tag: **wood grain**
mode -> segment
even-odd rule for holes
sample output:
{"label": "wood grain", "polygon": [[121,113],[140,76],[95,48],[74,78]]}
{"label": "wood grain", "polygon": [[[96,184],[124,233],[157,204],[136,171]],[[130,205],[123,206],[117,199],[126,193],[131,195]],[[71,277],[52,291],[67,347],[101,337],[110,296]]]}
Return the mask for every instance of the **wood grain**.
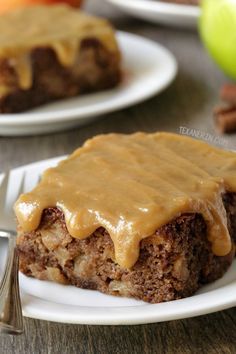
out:
{"label": "wood grain", "polygon": [[206,354],[217,353],[221,354],[226,353],[235,353],[236,333],[236,308],[222,312],[195,318],[163,323],[135,326],[87,326],[59,324],[29,319],[25,319],[25,334],[17,337],[1,336],[1,353],[60,354],[73,354],[77,353],[92,354],[122,354],[126,353],[145,354],[163,353],[170,354],[174,353],[189,354],[201,353]]}
{"label": "wood grain", "polygon": [[[89,10],[94,13],[108,16],[115,24],[117,28],[139,34],[152,39],[161,43],[171,50],[177,58],[179,65],[179,73],[174,83],[163,93],[145,102],[125,110],[107,115],[87,126],[67,132],[42,136],[14,138],[0,138],[0,171],[24,164],[68,153],[80,145],[88,138],[96,134],[111,132],[123,132],[127,133],[139,130],[147,131],[166,130],[178,132],[180,126],[184,126],[215,134],[212,117],[212,108],[217,103],[219,87],[228,80],[215,66],[205,52],[195,32],[187,31],[156,26],[127,17],[101,0],[90,0],[87,5]],[[70,354],[81,353],[90,354],[161,353],[189,353],[193,354],[198,353],[236,353],[236,308],[217,313],[195,318],[170,322],[138,326],[120,326],[116,327],[67,325],[29,319],[25,319],[25,334],[18,337],[0,335],[0,354]],[[236,135],[226,136],[227,147],[236,148]]]}

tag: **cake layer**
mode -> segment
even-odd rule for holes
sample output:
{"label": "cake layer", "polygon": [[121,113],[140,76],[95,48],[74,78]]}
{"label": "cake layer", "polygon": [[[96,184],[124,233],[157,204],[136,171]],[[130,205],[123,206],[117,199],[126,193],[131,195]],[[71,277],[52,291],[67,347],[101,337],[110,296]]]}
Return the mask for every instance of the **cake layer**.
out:
{"label": "cake layer", "polygon": [[60,99],[72,97],[80,94],[94,92],[111,88],[119,84],[121,78],[121,74],[119,65],[120,61],[119,56],[111,53],[96,39],[88,39],[82,41],[76,65],[72,67],[63,67],[59,62],[53,50],[48,48],[42,48],[34,49],[31,54],[33,78],[32,86],[28,89],[24,90],[19,87],[16,73],[7,61],[0,61],[0,82],[9,82],[10,90],[6,89],[1,93],[1,83],[0,86],[0,113],[15,113],[24,111],[45,103]]}
{"label": "cake layer", "polygon": [[223,195],[223,200],[224,206],[226,210],[228,223],[228,228],[230,232],[232,239],[236,247],[236,193],[226,193],[224,194]]}
{"label": "cake layer", "polygon": [[[203,284],[216,280],[222,276],[232,262],[235,253],[234,246],[230,253],[223,257],[217,257],[212,253],[211,246],[207,238],[207,228],[204,220],[200,214],[185,214],[157,230],[154,234],[141,241],[139,259],[131,269],[122,268],[115,260],[114,245],[109,235],[103,228],[99,228],[90,236],[83,240],[73,238],[68,232],[63,214],[58,208],[49,208],[44,211],[39,228],[32,232],[24,232],[19,227],[18,246],[20,257],[20,269],[24,274],[43,280],[49,280],[65,284],[70,284],[87,289],[95,289],[108,294],[130,297],[153,303],[172,300],[190,296]],[[236,197],[229,194],[225,200],[227,210],[230,210],[231,216],[236,216],[236,206],[227,202]],[[236,232],[235,223],[232,223],[230,229],[235,238]]]}

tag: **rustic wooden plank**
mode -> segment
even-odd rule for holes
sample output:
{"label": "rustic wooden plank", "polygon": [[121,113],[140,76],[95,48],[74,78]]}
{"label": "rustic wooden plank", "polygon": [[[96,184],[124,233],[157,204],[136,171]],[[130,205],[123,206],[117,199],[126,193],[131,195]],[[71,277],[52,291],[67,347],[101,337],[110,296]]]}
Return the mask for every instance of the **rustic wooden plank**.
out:
{"label": "rustic wooden plank", "polygon": [[[0,138],[0,171],[35,161],[69,153],[88,138],[96,134],[112,132],[132,132],[138,130],[150,131],[161,130],[179,131],[179,126],[193,127],[214,134],[211,114],[212,108],[217,101],[218,90],[221,84],[227,80],[224,76],[214,65],[205,53],[196,33],[156,26],[132,19],[127,17],[100,0],[91,0],[87,6],[95,13],[105,14],[112,19],[119,28],[143,35],[167,46],[175,55],[179,63],[179,73],[173,85],[160,95],[131,108],[107,115],[87,126],[67,132],[43,136],[14,138]],[[137,354],[176,353],[204,353],[236,353],[236,307],[219,313],[188,319],[163,323],[138,326],[120,326],[116,327],[102,326],[86,326],[59,324],[29,319],[25,319],[25,334],[17,337],[0,335],[0,354],[73,354],[77,353],[94,354],[115,354],[133,353]],[[227,137],[228,145],[235,148],[235,135]]]}
{"label": "rustic wooden plank", "polygon": [[53,323],[29,319],[25,319],[25,335],[16,337],[1,335],[1,353],[12,353],[16,354],[29,353],[39,354],[43,353],[54,354],[60,353],[67,354],[81,353],[102,354],[106,353],[113,354],[135,353],[139,354],[172,353],[190,354],[207,353],[235,353],[236,333],[236,308],[209,315],[194,318],[163,323],[135,326],[90,326],[70,325]]}

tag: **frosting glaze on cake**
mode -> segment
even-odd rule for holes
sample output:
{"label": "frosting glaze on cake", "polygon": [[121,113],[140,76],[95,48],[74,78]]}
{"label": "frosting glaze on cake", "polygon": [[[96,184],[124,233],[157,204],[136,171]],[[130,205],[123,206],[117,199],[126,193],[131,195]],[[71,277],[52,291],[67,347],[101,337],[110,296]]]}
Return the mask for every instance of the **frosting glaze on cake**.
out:
{"label": "frosting glaze on cake", "polygon": [[38,229],[43,210],[50,207],[58,207],[63,211],[68,230],[73,238],[88,238],[98,227],[105,227],[114,243],[116,262],[125,268],[131,268],[137,260],[139,255],[139,244],[142,239],[154,234],[157,229],[184,213],[198,213],[202,214],[207,224],[208,232],[208,239],[211,243],[213,253],[218,256],[223,256],[229,253],[232,247],[227,225],[226,213],[222,200],[222,195],[225,191],[236,192],[236,154],[213,147],[204,142],[187,137],[169,133],[137,133],[130,135],[112,134],[98,136],[89,140],[55,168],[51,168],[45,171],[39,184],[32,192],[21,195],[15,205],[15,210],[20,226],[25,233]]}
{"label": "frosting glaze on cake", "polygon": [[[32,83],[31,56],[30,56],[32,49],[40,47],[51,48],[55,52],[60,63],[64,66],[71,66],[75,64],[80,45],[83,39],[88,38],[98,39],[108,50],[118,52],[117,43],[111,25],[105,20],[91,16],[65,5],[55,5],[53,6],[39,5],[22,8],[8,13],[0,17],[0,59],[9,59],[11,63],[18,75],[19,82],[21,89],[27,89],[31,87]],[[1,91],[6,90],[5,86]]]}

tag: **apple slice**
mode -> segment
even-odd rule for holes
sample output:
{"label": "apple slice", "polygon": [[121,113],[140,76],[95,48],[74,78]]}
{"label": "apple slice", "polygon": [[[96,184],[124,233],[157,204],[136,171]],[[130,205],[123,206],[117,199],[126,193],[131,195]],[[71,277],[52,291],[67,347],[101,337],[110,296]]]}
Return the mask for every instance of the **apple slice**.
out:
{"label": "apple slice", "polygon": [[207,49],[214,60],[226,74],[232,78],[236,79],[236,0],[202,0],[201,6],[202,8],[199,26],[200,35]]}

